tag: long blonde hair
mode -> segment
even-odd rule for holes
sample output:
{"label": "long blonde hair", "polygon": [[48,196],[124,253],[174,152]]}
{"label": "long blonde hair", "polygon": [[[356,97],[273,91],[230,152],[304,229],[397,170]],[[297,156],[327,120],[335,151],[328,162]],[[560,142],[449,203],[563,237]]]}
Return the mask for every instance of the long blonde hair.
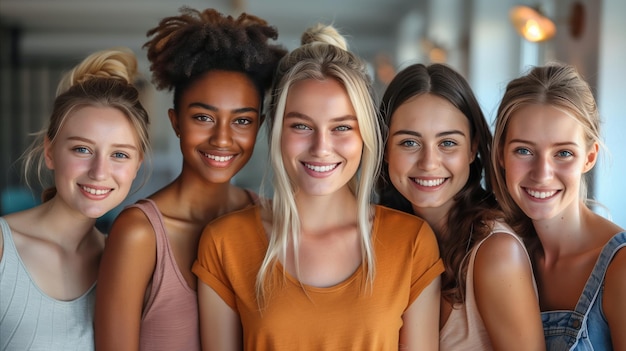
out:
{"label": "long blonde hair", "polygon": [[367,268],[365,282],[371,287],[375,274],[375,262],[370,223],[372,193],[382,157],[382,138],[372,94],[371,81],[364,63],[347,49],[345,39],[331,26],[318,24],[305,32],[302,37],[302,46],[289,53],[280,61],[275,78],[273,92],[269,108],[269,139],[270,159],[274,175],[273,179],[274,193],[271,209],[273,226],[266,255],[257,276],[256,289],[257,298],[261,307],[267,302],[272,285],[267,282],[273,275],[277,261],[286,259],[289,243],[293,243],[296,269],[298,270],[298,252],[300,228],[300,221],[294,197],[295,190],[285,169],[281,148],[281,136],[287,95],[291,86],[296,82],[308,79],[318,79],[333,78],[340,82],[345,88],[355,110],[363,143],[363,151],[359,170],[349,182],[350,189],[357,198],[358,214],[358,228],[360,233],[363,264]]}

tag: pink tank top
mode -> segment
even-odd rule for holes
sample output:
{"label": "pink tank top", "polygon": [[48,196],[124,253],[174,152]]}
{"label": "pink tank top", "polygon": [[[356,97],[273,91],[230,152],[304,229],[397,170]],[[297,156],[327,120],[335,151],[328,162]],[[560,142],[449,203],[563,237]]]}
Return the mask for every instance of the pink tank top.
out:
{"label": "pink tank top", "polygon": [[166,234],[162,216],[155,203],[148,198],[128,207],[137,207],[145,213],[154,229],[156,240],[156,264],[152,279],[151,291],[142,315],[140,331],[140,350],[152,351],[165,350],[200,350],[199,323],[197,297],[197,293],[189,287],[178,267]]}

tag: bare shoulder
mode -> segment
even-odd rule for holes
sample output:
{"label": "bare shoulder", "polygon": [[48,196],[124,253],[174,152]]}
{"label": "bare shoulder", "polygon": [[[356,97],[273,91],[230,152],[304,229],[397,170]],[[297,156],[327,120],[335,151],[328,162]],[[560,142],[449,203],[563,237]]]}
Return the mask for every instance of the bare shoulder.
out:
{"label": "bare shoulder", "polygon": [[121,246],[140,247],[145,248],[156,245],[156,241],[153,227],[143,211],[137,208],[132,207],[123,210],[114,221],[106,241],[106,248],[108,249],[112,246],[123,245]]}
{"label": "bare shoulder", "polygon": [[523,244],[515,237],[509,233],[496,232],[483,241],[477,252],[475,262],[475,271],[498,273],[506,273],[512,270],[530,270],[530,263],[527,251]]}

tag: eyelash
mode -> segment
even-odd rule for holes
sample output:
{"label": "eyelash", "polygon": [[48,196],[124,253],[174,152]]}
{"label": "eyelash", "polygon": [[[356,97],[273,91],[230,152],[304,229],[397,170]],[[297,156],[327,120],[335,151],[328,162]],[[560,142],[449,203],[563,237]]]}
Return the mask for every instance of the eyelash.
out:
{"label": "eyelash", "polygon": [[74,147],[72,150],[78,153],[84,154],[89,153],[91,153],[89,149],[86,147],[82,147],[83,146],[79,147]]}
{"label": "eyelash", "polygon": [[[555,153],[556,158],[557,157],[564,158],[574,157],[574,153],[568,150],[561,150]],[[515,150],[514,148],[514,153],[524,156],[528,156],[534,154],[527,148],[516,148]]]}
{"label": "eyelash", "polygon": [[246,118],[238,118],[235,120],[235,124],[240,125],[249,125],[253,123],[254,122],[250,119]]}
{"label": "eyelash", "polygon": [[197,115],[193,117],[193,118],[201,122],[208,122],[213,121],[213,118],[209,116],[205,115]]}
{"label": "eyelash", "polygon": [[458,145],[455,141],[451,140],[444,140],[439,144],[445,147],[453,147]]}
{"label": "eyelash", "polygon": [[410,147],[415,147],[419,146],[419,143],[414,140],[403,140],[398,144],[402,146],[412,148]]}

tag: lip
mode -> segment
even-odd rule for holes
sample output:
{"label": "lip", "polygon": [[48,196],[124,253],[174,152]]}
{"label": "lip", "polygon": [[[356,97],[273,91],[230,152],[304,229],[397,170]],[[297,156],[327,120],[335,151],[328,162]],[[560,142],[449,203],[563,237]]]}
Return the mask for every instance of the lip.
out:
{"label": "lip", "polygon": [[233,163],[236,158],[237,154],[232,153],[218,152],[213,151],[209,152],[199,151],[200,154],[205,163],[212,167],[219,168],[225,168],[229,166]]}
{"label": "lip", "polygon": [[440,189],[445,186],[450,178],[448,177],[409,177],[410,180],[414,187],[422,191],[436,191]]}
{"label": "lip", "polygon": [[341,162],[333,163],[308,162],[303,161],[301,163],[306,173],[313,177],[319,178],[323,178],[327,177],[331,175],[338,169]]}
{"label": "lip", "polygon": [[89,184],[80,184],[79,182],[78,186],[82,194],[90,199],[99,200],[106,198],[114,191],[114,188],[109,187],[99,186]]}

